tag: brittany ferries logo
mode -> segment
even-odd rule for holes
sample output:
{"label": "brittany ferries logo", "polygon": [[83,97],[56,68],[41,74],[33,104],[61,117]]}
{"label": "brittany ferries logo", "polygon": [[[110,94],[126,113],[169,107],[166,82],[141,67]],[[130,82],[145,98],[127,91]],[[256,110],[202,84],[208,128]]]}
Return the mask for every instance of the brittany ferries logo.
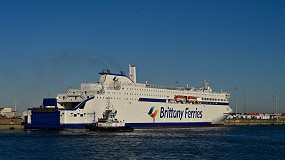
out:
{"label": "brittany ferries logo", "polygon": [[156,110],[154,106],[152,106],[149,111],[148,113],[150,117],[155,118],[157,114],[159,111],[157,108]]}
{"label": "brittany ferries logo", "polygon": [[116,75],[113,79],[114,82],[118,82],[119,80],[119,79]]}

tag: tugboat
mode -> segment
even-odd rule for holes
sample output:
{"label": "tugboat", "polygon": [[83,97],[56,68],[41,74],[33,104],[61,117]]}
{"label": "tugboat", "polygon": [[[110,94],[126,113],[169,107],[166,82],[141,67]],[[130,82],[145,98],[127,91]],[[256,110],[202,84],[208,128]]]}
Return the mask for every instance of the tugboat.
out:
{"label": "tugboat", "polygon": [[124,132],[131,132],[135,129],[134,128],[125,126],[125,122],[123,121],[119,121],[119,120],[115,118],[117,113],[117,110],[113,109],[113,107],[110,107],[109,102],[108,100],[108,104],[105,111],[103,113],[103,117],[98,119],[98,122],[89,126],[88,129],[91,131],[107,131]]}

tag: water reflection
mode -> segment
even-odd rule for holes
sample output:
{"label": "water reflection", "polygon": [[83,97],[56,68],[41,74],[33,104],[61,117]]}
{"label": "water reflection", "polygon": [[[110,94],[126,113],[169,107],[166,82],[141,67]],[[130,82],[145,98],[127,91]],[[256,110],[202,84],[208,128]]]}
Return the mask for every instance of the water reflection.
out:
{"label": "water reflection", "polygon": [[0,148],[1,153],[0,158],[11,159],[12,154],[14,159],[106,159],[196,159],[227,159],[231,156],[231,159],[247,159],[253,157],[257,158],[284,159],[284,153],[282,152],[285,148],[285,126],[241,126],[223,127],[208,127],[180,129],[148,129],[136,130],[132,132],[92,132],[79,130],[59,131],[4,131],[0,132],[0,145],[5,147]]}

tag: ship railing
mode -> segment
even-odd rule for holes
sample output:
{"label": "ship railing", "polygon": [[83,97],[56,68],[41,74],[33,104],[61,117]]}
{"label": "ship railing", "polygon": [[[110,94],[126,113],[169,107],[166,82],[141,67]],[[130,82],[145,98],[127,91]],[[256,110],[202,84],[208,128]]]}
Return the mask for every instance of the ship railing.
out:
{"label": "ship railing", "polygon": [[187,87],[179,87],[167,86],[155,85],[149,84],[144,85],[147,87],[145,88],[149,88],[162,89],[175,90],[184,91],[202,91],[202,88]]}
{"label": "ship railing", "polygon": [[176,90],[183,91],[189,91],[202,92],[200,93],[206,92],[220,94],[224,94],[229,95],[229,93],[227,92],[217,92],[210,90],[206,90],[205,88],[193,87],[181,87],[165,86],[160,85],[146,84],[132,84],[130,85],[134,85],[136,86],[149,88],[160,89]]}
{"label": "ship railing", "polygon": [[[177,91],[177,90],[180,91],[191,91],[205,93],[205,92],[212,93],[220,94],[224,94],[228,96],[230,94],[226,92],[215,92],[211,90],[208,90],[204,88],[192,87],[181,87],[165,86],[160,85],[146,84],[142,84],[136,83],[138,84],[125,84],[117,85],[113,86],[115,85],[110,85],[107,87],[105,87],[109,90],[119,90],[121,89],[121,85],[124,86],[133,86],[149,88],[160,89],[165,89]],[[100,90],[99,93],[101,93]],[[98,90],[97,93],[98,95]]]}
{"label": "ship railing", "polygon": [[67,96],[67,93],[58,93],[57,96]]}

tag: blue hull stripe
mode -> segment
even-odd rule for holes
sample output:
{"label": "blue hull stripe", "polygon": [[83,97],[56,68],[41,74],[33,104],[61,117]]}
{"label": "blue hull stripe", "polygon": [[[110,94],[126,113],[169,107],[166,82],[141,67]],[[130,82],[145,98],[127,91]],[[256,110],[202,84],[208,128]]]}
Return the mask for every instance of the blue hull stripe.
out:
{"label": "blue hull stripe", "polygon": [[139,101],[146,102],[157,102],[166,103],[166,99],[162,99],[150,98],[139,98]]}
{"label": "blue hull stripe", "polygon": [[66,128],[71,129],[85,129],[88,127],[86,126],[91,124],[85,124],[85,123],[83,124],[59,124],[61,125],[57,124],[59,125],[55,124],[25,124],[25,129],[63,129],[65,128],[68,129]]}
{"label": "blue hull stripe", "polygon": [[88,127],[86,126],[91,124],[62,124],[61,125],[62,128],[77,129],[85,129]]}
{"label": "blue hull stripe", "polygon": [[24,125],[25,129],[58,129],[62,127],[58,124],[26,124]]}
{"label": "blue hull stripe", "polygon": [[76,108],[72,108],[60,109],[61,110],[77,110],[78,108],[83,109],[84,109],[84,107],[85,103],[92,99],[94,99],[94,97],[91,97],[87,99],[82,102],[75,107]]}
{"label": "blue hull stripe", "polygon": [[[181,123],[183,122],[179,122],[177,123],[126,123],[125,125],[126,127],[141,128],[179,128],[196,127],[201,127],[212,126],[211,122],[189,122]],[[39,124],[26,124],[25,127],[27,129],[62,129],[66,128],[71,129],[86,129],[88,124],[63,124],[57,125]]]}
{"label": "blue hull stripe", "polygon": [[166,127],[171,128],[179,128],[190,127],[211,126],[211,122],[184,122],[186,123],[180,122],[176,122],[178,123],[127,123],[124,125],[128,127],[141,128],[151,128],[160,127],[164,128],[162,127],[168,128]]}

